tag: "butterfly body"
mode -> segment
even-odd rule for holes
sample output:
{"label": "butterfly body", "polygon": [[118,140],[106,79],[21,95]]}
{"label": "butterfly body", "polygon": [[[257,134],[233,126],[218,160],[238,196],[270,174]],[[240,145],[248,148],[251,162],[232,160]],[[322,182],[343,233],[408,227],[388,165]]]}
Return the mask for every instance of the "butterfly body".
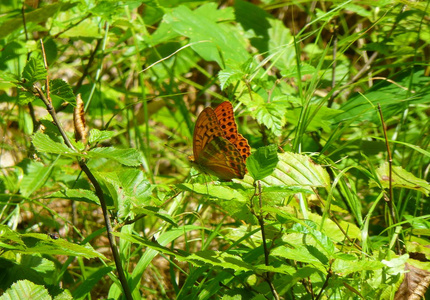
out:
{"label": "butterfly body", "polygon": [[243,178],[247,171],[245,163],[247,158],[250,154],[250,147],[247,141],[242,135],[237,132],[237,126],[234,119],[233,109],[231,103],[226,101],[220,104],[215,110],[209,107],[205,108],[200,114],[197,119],[194,131],[193,140],[193,154],[195,155],[190,157],[190,161],[199,169],[204,172],[216,176],[222,180],[228,181],[234,178]]}

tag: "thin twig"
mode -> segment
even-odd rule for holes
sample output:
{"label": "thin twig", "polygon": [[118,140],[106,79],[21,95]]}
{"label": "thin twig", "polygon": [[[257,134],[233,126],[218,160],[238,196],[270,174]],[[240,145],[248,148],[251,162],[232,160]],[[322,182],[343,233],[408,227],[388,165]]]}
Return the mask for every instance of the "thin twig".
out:
{"label": "thin twig", "polygon": [[[114,260],[117,270],[119,279],[123,288],[126,299],[131,300],[133,299],[122,265],[121,260],[114,236],[113,235],[106,203],[104,196],[103,191],[100,185],[86,164],[84,159],[79,159],[79,164],[81,168],[88,177],[90,181],[93,185],[97,196],[100,201],[100,203],[103,213],[107,234],[111,249]],[[69,139],[61,125],[59,121],[55,110],[51,102],[48,98],[38,86],[34,85],[32,87],[36,90],[39,97],[44,103],[47,109],[59,131],[65,143],[68,147],[74,151],[77,151]],[[42,55],[45,57],[44,49],[42,47]]]}
{"label": "thin twig", "polygon": [[[393,203],[394,199],[393,195],[392,178],[392,157],[390,148],[387,135],[386,125],[383,116],[382,110],[380,105],[378,102],[378,110],[380,115],[386,146],[388,158],[389,170],[389,195],[386,202],[387,202],[390,212],[392,220],[392,221],[395,225],[397,223],[397,219]],[[396,238],[396,250],[399,255],[401,254],[401,248],[400,243],[398,238]]]}
{"label": "thin twig", "polygon": [[[35,132],[39,129],[40,123],[36,118],[34,108],[31,102],[28,103],[29,113],[30,114],[33,124],[33,132]],[[21,9],[23,24],[25,36],[25,40],[28,41],[28,32],[26,24],[26,20],[25,13],[24,5],[22,5],[22,9]],[[27,61],[29,61],[31,55],[31,51],[30,50],[27,54]],[[33,149],[33,144],[32,147]]]}
{"label": "thin twig", "polygon": [[[332,57],[333,55],[332,74],[332,89],[334,89],[336,85],[336,77],[337,55],[337,51],[338,43],[337,45],[338,38],[337,34],[338,30],[336,18],[334,18],[333,23],[334,21],[333,28],[333,50]],[[334,95],[332,94],[328,101],[327,106],[329,109],[332,105],[334,100]]]}
{"label": "thin twig", "polygon": [[[262,201],[262,196],[261,198],[262,192],[261,185],[260,181],[257,181],[258,188],[259,206],[259,215],[257,216],[260,226],[261,229],[263,246],[265,259],[265,265],[269,267],[269,252],[267,246],[265,231],[264,222],[263,212]],[[269,272],[265,272],[263,276],[265,280],[268,284],[271,290],[272,294],[276,300],[279,300],[279,296],[276,291],[274,286],[270,278],[270,274]]]}
{"label": "thin twig", "polygon": [[334,261],[333,259],[332,261],[330,261],[329,269],[327,270],[327,274],[326,279],[319,293],[316,298],[316,300],[321,299],[321,298],[326,287],[328,286],[329,280],[332,277],[333,273],[332,269],[332,265]]}

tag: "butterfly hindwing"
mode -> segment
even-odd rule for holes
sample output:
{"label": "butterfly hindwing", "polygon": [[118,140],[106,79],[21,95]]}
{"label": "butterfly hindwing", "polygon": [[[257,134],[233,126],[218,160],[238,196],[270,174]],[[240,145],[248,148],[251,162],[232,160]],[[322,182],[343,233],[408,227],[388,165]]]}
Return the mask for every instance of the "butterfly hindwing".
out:
{"label": "butterfly hindwing", "polygon": [[243,178],[246,172],[246,167],[240,154],[233,144],[223,137],[218,136],[213,138],[211,142],[207,144],[204,150],[199,157],[198,163],[204,171],[218,177],[223,180],[230,180],[233,178]]}

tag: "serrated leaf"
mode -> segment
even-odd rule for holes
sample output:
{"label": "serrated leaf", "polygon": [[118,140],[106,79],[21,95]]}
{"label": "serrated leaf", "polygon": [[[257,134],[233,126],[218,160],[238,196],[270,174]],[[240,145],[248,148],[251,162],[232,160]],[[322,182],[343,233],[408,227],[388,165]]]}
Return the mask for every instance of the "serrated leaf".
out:
{"label": "serrated leaf", "polygon": [[275,168],[279,160],[277,154],[277,149],[276,145],[270,145],[265,147],[261,147],[254,152],[251,156],[247,158],[246,165],[249,173],[251,177],[255,180],[260,180],[267,176],[271,174]]}
{"label": "serrated leaf", "polygon": [[60,255],[77,256],[87,258],[96,258],[106,259],[102,254],[94,250],[89,244],[81,245],[71,243],[63,239],[51,239],[48,235],[44,234],[34,233],[29,233],[27,234],[21,234],[21,238],[24,243],[26,248],[24,250],[20,250],[21,253],[27,253],[31,254],[33,253],[53,255]]}
{"label": "serrated leaf", "polygon": [[26,84],[31,85],[35,82],[41,80],[45,80],[47,75],[47,73],[42,61],[40,59],[36,59],[32,56],[25,66],[22,74],[22,78],[26,80]]}
{"label": "serrated leaf", "polygon": [[89,134],[89,143],[91,144],[109,139],[116,135],[116,133],[112,131],[101,131],[97,129],[92,129]]}
{"label": "serrated leaf", "polygon": [[233,69],[232,69],[228,67],[226,69],[222,70],[218,73],[218,78],[220,82],[221,91],[222,89],[223,91],[225,87],[229,85],[232,81],[240,80],[244,74],[241,70]]}
{"label": "serrated leaf", "polygon": [[[416,177],[411,173],[405,170],[399,166],[392,166],[392,187],[399,188],[405,188],[410,189],[417,190],[423,193],[428,196],[430,192],[430,184],[426,181],[422,179]],[[388,161],[378,168],[376,172],[378,176],[379,180],[384,188],[389,188],[389,168]],[[375,186],[374,181],[370,185]]]}
{"label": "serrated leaf", "polygon": [[20,91],[19,94],[18,101],[20,105],[25,105],[36,100],[37,98],[33,93],[26,91]]}
{"label": "serrated leaf", "polygon": [[312,187],[327,187],[330,183],[330,177],[326,170],[319,165],[316,164],[307,156],[290,152],[284,152],[286,153],[278,154],[279,162],[272,175],[268,176],[261,181],[269,186],[283,185],[287,186]]}
{"label": "serrated leaf", "polygon": [[68,190],[58,191],[53,193],[48,197],[46,198],[61,198],[68,199],[76,201],[81,201],[89,203],[93,203],[99,205],[100,205],[99,199],[97,197],[94,192],[90,190],[80,189],[66,189]]}
{"label": "serrated leaf", "polygon": [[312,264],[314,266],[319,268],[323,268],[321,261],[316,257],[309,252],[308,248],[303,245],[296,245],[293,247],[277,247],[271,251],[271,255],[275,257],[280,257],[284,259],[289,259],[294,260],[300,262]]}
{"label": "serrated leaf", "polygon": [[70,103],[74,106],[76,106],[76,98],[70,85],[63,80],[61,79],[54,79],[50,81],[50,89],[51,97],[56,97],[60,99],[61,101]]}
{"label": "serrated leaf", "polygon": [[235,270],[236,271],[244,271],[244,272],[252,270],[252,266],[246,262],[242,260],[240,256],[233,255],[226,252],[216,251],[199,251],[188,256],[183,260],[193,263],[197,265],[203,265],[208,264],[212,266]]}
{"label": "serrated leaf", "polygon": [[186,255],[186,253],[180,250],[176,251],[166,247],[157,241],[151,241],[147,239],[143,238],[139,236],[120,232],[114,232],[114,235],[119,237],[130,242],[140,244],[162,253],[175,256],[177,258],[181,258],[182,256],[182,261]]}
{"label": "serrated leaf", "polygon": [[20,190],[21,194],[25,197],[29,197],[33,192],[41,187],[46,181],[48,177],[52,170],[53,165],[49,166],[45,166],[41,163],[34,161],[28,161],[28,163],[25,167],[25,174],[21,181]]}
{"label": "serrated leaf", "polygon": [[88,152],[88,156],[95,158],[101,157],[114,160],[124,165],[129,166],[138,166],[142,164],[143,160],[141,153],[134,149],[119,149],[111,147],[106,147],[102,148],[95,148]]}
{"label": "serrated leaf", "polygon": [[52,299],[48,292],[43,285],[37,285],[30,281],[26,280],[19,280],[12,285],[0,298],[0,300],[11,300],[26,299],[33,300],[31,299],[38,300],[45,300]]}
{"label": "serrated leaf", "polygon": [[43,152],[50,153],[59,154],[67,156],[72,157],[80,156],[81,154],[77,152],[76,152],[69,148],[64,144],[53,141],[49,136],[40,132],[36,132],[32,137],[32,140],[33,144],[38,151]]}
{"label": "serrated leaf", "polygon": [[246,202],[247,198],[237,190],[227,186],[214,185],[202,184],[198,183],[194,184],[189,183],[177,184],[177,187],[181,189],[186,191],[190,191],[201,194],[204,194],[214,198],[228,200],[236,200]]}
{"label": "serrated leaf", "polygon": [[[292,233],[293,232],[301,233],[305,235],[311,235],[314,239],[317,244],[326,252],[330,259],[332,258],[335,252],[335,248],[334,244],[330,238],[326,235],[318,230],[317,229],[317,224],[310,220],[304,220],[303,222],[304,224],[297,223],[293,225],[294,226],[290,229]],[[318,248],[314,247],[315,248],[307,248],[315,257],[321,257],[322,253],[320,252]],[[325,256],[324,259],[319,258],[322,263],[328,264],[329,259]],[[312,245],[306,245],[307,247]]]}
{"label": "serrated leaf", "polygon": [[[246,190],[243,190],[244,187],[235,183],[231,184],[231,186],[219,186],[208,184],[198,184],[200,183],[193,184],[184,183],[176,186],[181,189],[186,191],[190,191],[201,194],[206,195],[213,199],[215,204],[221,207],[232,217],[237,220],[243,220],[247,222],[251,222],[255,221],[254,216],[251,214],[247,205],[251,197]],[[250,191],[254,191],[253,187]]]}
{"label": "serrated leaf", "polygon": [[105,172],[96,174],[99,179],[105,184],[105,190],[108,190],[110,197],[115,201],[114,205],[118,210],[118,217],[123,218],[129,217],[133,218],[134,215],[130,216],[129,213],[134,207],[143,206],[148,206],[153,201],[152,192],[154,186],[144,177],[144,173],[136,169],[119,167],[117,171],[113,172]]}
{"label": "serrated leaf", "polygon": [[263,103],[262,105],[258,105],[252,113],[259,123],[265,125],[274,135],[279,136],[282,134],[282,128],[285,124],[285,120],[286,106],[279,104],[275,102],[268,103]]}
{"label": "serrated leaf", "polygon": [[333,270],[337,274],[341,274],[342,276],[346,276],[352,273],[366,271],[370,271],[379,270],[384,268],[384,264],[379,261],[375,260],[359,259],[351,260],[335,259],[333,265]]}
{"label": "serrated leaf", "polygon": [[259,264],[254,266],[253,266],[255,271],[256,271],[260,273],[267,272],[278,273],[288,275],[292,275],[297,272],[296,268],[292,267],[293,266],[283,264],[281,265],[276,266],[272,265]]}

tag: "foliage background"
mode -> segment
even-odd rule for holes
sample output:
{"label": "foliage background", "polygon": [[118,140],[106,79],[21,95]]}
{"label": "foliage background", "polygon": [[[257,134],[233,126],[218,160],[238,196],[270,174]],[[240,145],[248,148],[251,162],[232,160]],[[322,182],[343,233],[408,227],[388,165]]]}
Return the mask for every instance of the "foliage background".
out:
{"label": "foliage background", "polygon": [[[349,299],[403,299],[429,283],[429,119],[429,2],[408,1],[160,1],[8,1],[0,3],[0,48],[1,162],[0,262],[3,299],[23,292],[45,298],[120,298],[124,296],[107,237],[99,197],[81,169],[82,157],[100,184],[110,215],[128,285],[134,298],[165,299],[192,297],[202,299],[330,298]],[[191,152],[195,117],[204,108],[225,101],[233,102],[240,132],[247,138],[255,154],[248,161],[249,176],[231,183],[215,182],[191,169],[187,157]],[[73,140],[73,111],[78,93],[84,101],[86,122],[89,130],[88,146]],[[48,90],[62,127],[77,150],[69,150],[35,87],[47,94]],[[257,176],[264,189],[255,191]],[[48,69],[43,66],[42,40]]]}

